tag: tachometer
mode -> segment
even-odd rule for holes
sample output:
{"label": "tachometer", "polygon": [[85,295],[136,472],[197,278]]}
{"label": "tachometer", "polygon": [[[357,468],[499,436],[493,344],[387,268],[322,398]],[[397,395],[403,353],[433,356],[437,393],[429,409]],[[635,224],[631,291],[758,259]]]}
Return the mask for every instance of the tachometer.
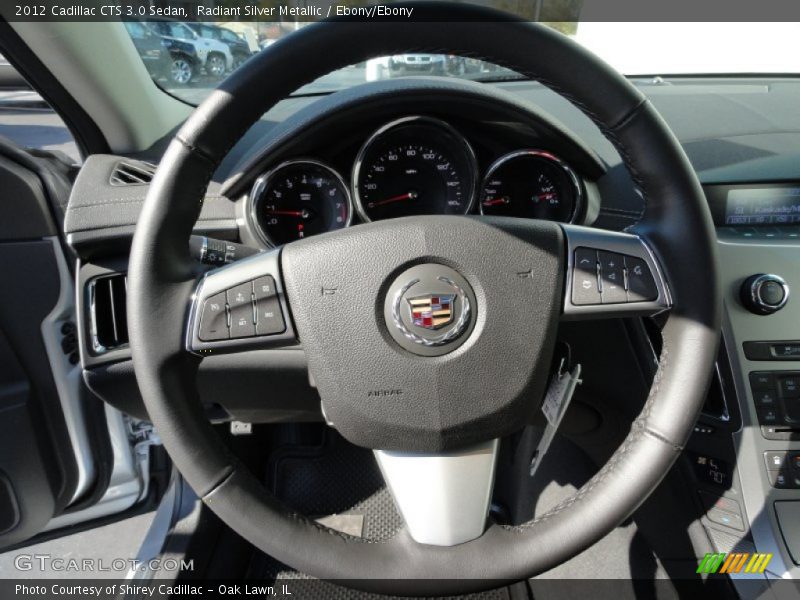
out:
{"label": "tachometer", "polygon": [[484,180],[480,201],[481,214],[541,219],[564,222],[569,222],[575,219],[579,213],[581,198],[581,188],[577,177],[567,164],[551,154],[537,150],[521,150],[503,156],[491,165]]}
{"label": "tachometer", "polygon": [[256,181],[251,194],[251,205],[252,217],[264,241],[272,245],[280,245],[309,236],[349,226],[352,217],[351,200],[348,188],[339,174],[325,164],[311,160],[294,160],[283,163]]}
{"label": "tachometer", "polygon": [[383,126],[371,136],[359,152],[353,170],[353,187],[356,210],[363,220],[370,221],[403,216],[434,214],[467,214],[473,205],[476,183],[476,166],[474,154],[467,141],[447,123],[429,117],[406,117]]}

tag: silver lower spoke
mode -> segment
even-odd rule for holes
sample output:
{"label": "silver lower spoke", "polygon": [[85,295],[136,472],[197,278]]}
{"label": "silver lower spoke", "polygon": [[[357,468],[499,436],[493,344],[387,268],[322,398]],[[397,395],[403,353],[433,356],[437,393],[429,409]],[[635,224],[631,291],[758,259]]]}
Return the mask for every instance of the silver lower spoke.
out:
{"label": "silver lower spoke", "polygon": [[412,538],[419,543],[440,546],[453,546],[479,537],[485,530],[491,496],[494,482],[499,440],[495,439],[455,451],[440,453],[415,453],[375,450],[375,456],[385,479]]}

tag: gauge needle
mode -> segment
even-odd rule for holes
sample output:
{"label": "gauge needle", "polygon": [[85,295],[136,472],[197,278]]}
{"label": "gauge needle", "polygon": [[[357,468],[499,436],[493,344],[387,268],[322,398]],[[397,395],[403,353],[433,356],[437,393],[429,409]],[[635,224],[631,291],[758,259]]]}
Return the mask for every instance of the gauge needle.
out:
{"label": "gauge needle", "polygon": [[369,203],[369,208],[374,207],[405,200],[412,200],[417,198],[418,194],[415,192],[410,192],[395,196],[376,202]]}
{"label": "gauge needle", "polygon": [[543,201],[550,200],[556,197],[555,193],[549,192],[545,193],[542,193],[537,196],[538,200]]}
{"label": "gauge needle", "polygon": [[290,216],[302,218],[307,219],[310,215],[309,211],[305,210],[296,211],[290,210],[275,210],[273,211],[269,211],[266,213],[270,215],[283,216]]}
{"label": "gauge needle", "polygon": [[486,200],[483,203],[484,206],[491,206],[499,204],[505,204],[509,203],[508,197],[500,197],[498,198],[494,198]]}

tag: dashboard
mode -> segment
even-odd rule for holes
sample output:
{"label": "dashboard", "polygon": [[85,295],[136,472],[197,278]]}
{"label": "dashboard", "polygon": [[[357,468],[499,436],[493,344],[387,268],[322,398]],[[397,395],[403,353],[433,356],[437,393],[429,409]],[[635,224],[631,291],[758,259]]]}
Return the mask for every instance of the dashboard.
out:
{"label": "dashboard", "polygon": [[562,222],[578,222],[584,214],[585,182],[572,166],[547,148],[525,146],[499,152],[481,148],[485,163],[479,166],[473,143],[453,125],[441,118],[417,114],[399,117],[382,124],[362,141],[352,161],[344,171],[316,156],[293,157],[273,165],[257,177],[247,199],[246,218],[257,239],[266,246],[277,246],[310,236],[362,223],[407,216],[476,214],[550,220]]}

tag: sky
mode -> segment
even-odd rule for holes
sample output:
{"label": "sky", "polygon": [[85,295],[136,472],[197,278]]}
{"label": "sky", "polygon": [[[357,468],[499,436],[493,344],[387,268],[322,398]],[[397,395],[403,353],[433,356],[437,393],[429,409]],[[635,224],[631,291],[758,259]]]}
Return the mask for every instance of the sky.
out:
{"label": "sky", "polygon": [[581,22],[578,26],[575,39],[600,56],[621,72],[629,75],[642,74],[754,73],[800,73],[800,23],[652,23],[630,22],[623,23]]}

